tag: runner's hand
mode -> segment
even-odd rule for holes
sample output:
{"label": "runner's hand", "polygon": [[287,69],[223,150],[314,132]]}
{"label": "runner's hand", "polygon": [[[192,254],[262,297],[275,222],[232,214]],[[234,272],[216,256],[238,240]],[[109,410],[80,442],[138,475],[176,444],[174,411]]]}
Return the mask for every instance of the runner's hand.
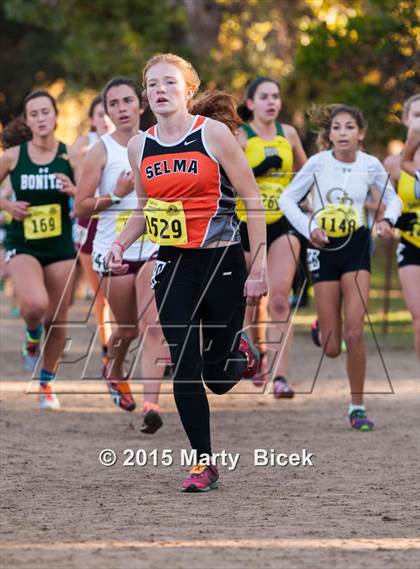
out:
{"label": "runner's hand", "polygon": [[113,273],[118,275],[122,275],[126,273],[128,269],[128,264],[123,264],[123,250],[121,246],[118,242],[113,242],[111,247],[106,256],[105,260],[105,264]]}
{"label": "runner's hand", "polygon": [[117,197],[123,198],[134,190],[134,177],[132,172],[128,171],[122,171],[117,180],[114,193]]}
{"label": "runner's hand", "polygon": [[393,234],[393,229],[389,223],[385,220],[379,221],[381,222],[376,223],[376,232],[378,236],[382,239],[385,239],[392,238]]}
{"label": "runner's hand", "polygon": [[28,206],[30,206],[30,202],[22,201],[9,201],[4,209],[17,221],[21,221],[25,218],[31,215],[31,214],[27,209]]}
{"label": "runner's hand", "polygon": [[263,275],[259,274],[257,275],[250,273],[245,283],[244,288],[244,296],[246,297],[246,301],[248,305],[256,305],[262,296],[266,296],[268,293],[268,283],[267,274],[265,270]]}
{"label": "runner's hand", "polygon": [[68,195],[71,197],[74,197],[76,193],[76,187],[68,176],[62,173],[55,173],[56,177],[59,182],[59,191]]}
{"label": "runner's hand", "polygon": [[329,239],[327,234],[325,230],[324,229],[316,228],[311,233],[310,237],[310,241],[316,248],[320,248],[324,247],[325,244],[329,243]]}

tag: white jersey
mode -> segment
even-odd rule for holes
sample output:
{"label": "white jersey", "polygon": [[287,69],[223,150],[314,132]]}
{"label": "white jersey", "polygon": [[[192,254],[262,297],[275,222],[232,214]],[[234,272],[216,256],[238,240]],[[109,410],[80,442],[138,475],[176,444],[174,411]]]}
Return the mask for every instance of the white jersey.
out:
{"label": "white jersey", "polygon": [[356,159],[353,163],[341,162],[333,156],[332,150],[325,150],[311,157],[304,165],[284,191],[279,201],[279,206],[293,226],[308,239],[311,232],[320,225],[315,215],[310,220],[297,205],[311,188],[314,214],[330,207],[343,205],[350,206],[358,220],[358,227],[364,226],[364,206],[370,186],[375,187],[380,193],[386,208],[384,217],[395,223],[401,213],[401,201],[389,181],[389,176],[378,159],[362,151],[356,152]]}
{"label": "white jersey", "polygon": [[[131,211],[137,207],[137,197],[134,190],[129,194],[122,198],[120,203],[112,205],[105,210],[101,211],[93,244],[94,269],[98,269],[97,259],[103,260],[108,252],[112,244],[117,238],[129,216]],[[98,189],[99,196],[106,196],[115,190],[118,178],[123,171],[132,171],[128,158],[127,148],[121,145],[114,140],[111,134],[107,133],[100,138],[107,152],[107,158]],[[124,252],[123,259],[130,261],[147,261],[158,250],[157,246],[148,240],[139,239]]]}
{"label": "white jersey", "polygon": [[87,150],[90,150],[100,139],[100,138],[96,132],[97,131],[89,131],[88,136],[87,134],[88,138]]}

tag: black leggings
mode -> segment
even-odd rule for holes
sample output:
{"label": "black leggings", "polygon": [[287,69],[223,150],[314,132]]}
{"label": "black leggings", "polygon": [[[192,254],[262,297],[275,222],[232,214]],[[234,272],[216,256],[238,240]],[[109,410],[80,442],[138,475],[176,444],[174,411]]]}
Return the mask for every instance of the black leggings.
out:
{"label": "black leggings", "polygon": [[209,249],[184,249],[173,247],[160,247],[152,280],[162,329],[170,349],[173,368],[174,394],[176,405],[183,425],[192,447],[198,455],[211,453],[209,407],[203,381],[210,390],[217,394],[227,393],[240,379],[247,366],[245,354],[238,351],[245,310],[244,286],[247,276],[243,248],[239,245]]}

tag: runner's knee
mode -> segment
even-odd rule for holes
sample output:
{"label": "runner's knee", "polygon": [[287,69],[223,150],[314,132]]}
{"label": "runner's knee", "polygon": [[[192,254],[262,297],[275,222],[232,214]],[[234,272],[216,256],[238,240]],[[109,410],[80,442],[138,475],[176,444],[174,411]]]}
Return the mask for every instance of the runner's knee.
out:
{"label": "runner's knee", "polygon": [[347,348],[348,352],[349,351],[356,347],[360,346],[360,345],[363,341],[363,330],[359,329],[361,330],[350,330],[345,332],[345,340]]}
{"label": "runner's knee", "polygon": [[48,300],[44,299],[39,298],[39,299],[34,298],[30,299],[29,298],[22,301],[20,305],[21,314],[24,318],[33,319],[42,319],[47,311],[48,307]]}

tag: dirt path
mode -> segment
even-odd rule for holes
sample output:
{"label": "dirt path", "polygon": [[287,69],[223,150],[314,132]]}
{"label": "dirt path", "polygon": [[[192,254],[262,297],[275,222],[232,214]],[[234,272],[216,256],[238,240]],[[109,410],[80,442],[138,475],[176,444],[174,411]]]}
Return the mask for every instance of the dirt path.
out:
{"label": "dirt path", "polygon": [[[60,413],[40,413],[35,394],[28,394],[29,376],[22,373],[16,352],[23,331],[21,322],[7,318],[8,306],[3,305],[1,348],[1,519],[2,545],[0,561],[4,569],[68,568],[132,569],[169,566],[173,569],[192,567],[300,569],[305,568],[417,568],[420,563],[418,466],[418,420],[419,412],[418,371],[412,351],[385,351],[383,355],[391,381],[392,389],[374,345],[369,345],[369,375],[367,405],[378,429],[366,434],[349,431],[346,414],[348,400],[344,358],[322,363],[317,381],[312,385],[321,356],[305,337],[297,337],[292,365],[293,385],[302,393],[293,400],[279,402],[243,381],[230,396],[212,397],[214,449],[241,454],[236,470],[221,469],[221,489],[206,495],[183,495],[177,490],[187,468],[179,464],[180,453],[186,442],[173,402],[169,384],[164,386],[163,407],[165,414],[165,426],[154,438],[139,434],[140,411],[129,414],[116,411],[97,376],[98,358],[93,357],[86,375],[94,379],[79,381],[81,363],[69,363],[84,353],[86,341],[82,333],[75,337],[56,381],[63,409]],[[254,451],[257,447],[287,453],[302,453],[302,448],[313,454],[314,466],[254,467]],[[174,462],[173,466],[123,466],[123,449],[155,449],[172,449]],[[109,447],[117,453],[118,463],[109,469],[98,462],[99,451]],[[84,309],[79,304],[72,312]]]}

